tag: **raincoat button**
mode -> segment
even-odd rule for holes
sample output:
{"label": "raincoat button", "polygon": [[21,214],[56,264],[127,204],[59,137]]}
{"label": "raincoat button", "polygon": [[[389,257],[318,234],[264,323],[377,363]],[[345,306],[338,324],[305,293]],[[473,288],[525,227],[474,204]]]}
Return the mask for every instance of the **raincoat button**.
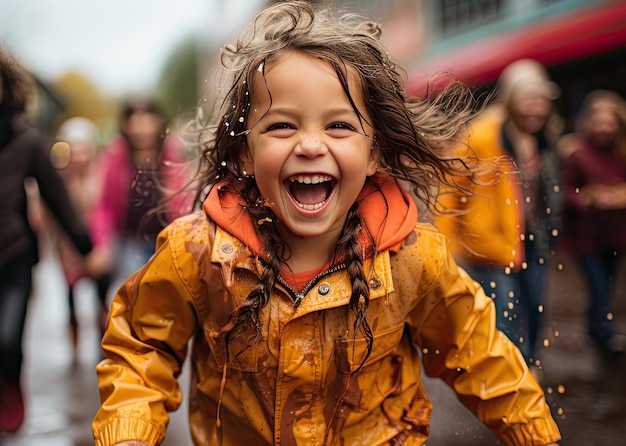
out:
{"label": "raincoat button", "polygon": [[231,244],[225,243],[227,244],[222,245],[221,249],[223,253],[229,254],[233,252],[234,248]]}
{"label": "raincoat button", "polygon": [[382,281],[380,279],[375,277],[375,278],[370,279],[368,284],[370,288],[374,290],[378,290],[382,285]]}
{"label": "raincoat button", "polygon": [[329,285],[327,284],[323,284],[318,287],[318,293],[321,295],[326,295],[329,293],[330,289]]}

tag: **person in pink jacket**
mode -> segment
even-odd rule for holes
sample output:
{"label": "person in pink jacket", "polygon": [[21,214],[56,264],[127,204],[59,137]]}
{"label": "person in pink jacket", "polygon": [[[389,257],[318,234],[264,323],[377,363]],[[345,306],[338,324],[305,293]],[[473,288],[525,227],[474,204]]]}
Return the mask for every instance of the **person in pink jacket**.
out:
{"label": "person in pink jacket", "polygon": [[120,134],[112,140],[100,155],[97,161],[96,170],[101,182],[100,197],[91,214],[91,227],[95,248],[89,268],[93,275],[112,274],[113,283],[123,280],[148,260],[153,253],[156,237],[167,223],[191,210],[192,202],[189,194],[179,193],[187,182],[187,171],[189,164],[184,151],[184,146],[179,138],[166,135],[166,119],[156,102],[144,99],[133,99],[122,105]]}

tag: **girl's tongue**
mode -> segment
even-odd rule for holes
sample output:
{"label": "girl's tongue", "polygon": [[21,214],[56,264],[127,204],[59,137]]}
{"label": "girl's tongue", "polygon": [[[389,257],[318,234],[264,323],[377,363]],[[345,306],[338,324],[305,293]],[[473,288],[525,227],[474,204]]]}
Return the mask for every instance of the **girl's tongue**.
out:
{"label": "girl's tongue", "polygon": [[305,184],[297,182],[292,182],[290,186],[290,192],[294,199],[298,202],[305,205],[313,205],[322,203],[329,197],[331,190],[331,184],[328,180],[317,184]]}

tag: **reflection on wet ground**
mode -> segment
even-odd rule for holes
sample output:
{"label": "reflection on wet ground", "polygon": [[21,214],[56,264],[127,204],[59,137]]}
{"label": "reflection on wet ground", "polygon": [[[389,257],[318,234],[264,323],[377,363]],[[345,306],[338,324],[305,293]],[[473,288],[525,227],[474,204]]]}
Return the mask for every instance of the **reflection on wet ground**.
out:
{"label": "reflection on wet ground", "polygon": [[[83,324],[77,360],[73,362],[67,327],[67,310],[64,287],[58,266],[54,260],[47,258],[36,269],[36,291],[31,302],[26,336],[25,359],[26,420],[21,430],[15,435],[0,434],[0,446],[80,446],[93,445],[90,422],[99,404],[94,366],[98,359],[95,307],[95,297],[88,283],[81,284],[77,306]],[[625,444],[626,432],[626,358],[606,368],[586,337],[584,283],[577,267],[568,259],[556,259],[551,269],[546,334],[549,346],[543,349],[543,371],[542,384],[546,390],[549,403],[563,434],[562,446],[609,446]],[[492,435],[455,400],[451,391],[438,381],[427,380],[427,387],[433,401],[432,439],[428,441],[427,446],[481,446],[498,444]],[[191,444],[186,423],[185,407],[173,414],[165,446],[183,446]],[[615,309],[615,319],[621,322],[620,332],[626,334],[626,264],[619,275],[619,300]],[[181,380],[184,389],[188,381],[185,372]]]}

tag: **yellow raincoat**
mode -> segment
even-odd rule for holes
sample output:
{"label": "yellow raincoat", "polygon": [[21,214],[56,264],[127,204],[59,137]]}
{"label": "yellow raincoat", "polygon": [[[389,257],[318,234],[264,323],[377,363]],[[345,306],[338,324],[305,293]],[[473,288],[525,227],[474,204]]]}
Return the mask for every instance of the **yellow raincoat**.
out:
{"label": "yellow raincoat", "polygon": [[[176,379],[187,353],[188,341],[192,338],[191,363],[190,427],[196,445],[422,445],[429,436],[430,403],[420,377],[422,362],[427,375],[439,377],[452,386],[461,401],[507,445],[545,445],[561,438],[540,388],[527,369],[519,350],[495,327],[494,305],[475,282],[454,264],[443,237],[430,225],[416,223],[415,206],[391,179],[369,181],[360,205],[369,229],[377,228],[379,253],[365,262],[371,295],[367,316],[374,338],[371,354],[358,370],[366,354],[366,340],[362,333],[353,334],[354,315],[348,306],[351,288],[346,270],[339,263],[313,279],[304,290],[301,304],[294,310],[294,292],[285,285],[276,285],[266,306],[260,311],[261,341],[246,349],[254,328],[229,340],[228,353],[224,335],[220,332],[233,308],[243,300],[258,281],[263,267],[260,246],[248,218],[232,201],[218,199],[215,187],[204,210],[178,220],[161,232],[156,253],[146,266],[128,279],[112,302],[111,319],[102,343],[108,358],[97,366],[102,403],[92,425],[97,446],[108,446],[128,438],[159,444],[165,436],[169,413],[181,404],[181,392]],[[394,211],[385,221],[378,211],[387,204]]]}

